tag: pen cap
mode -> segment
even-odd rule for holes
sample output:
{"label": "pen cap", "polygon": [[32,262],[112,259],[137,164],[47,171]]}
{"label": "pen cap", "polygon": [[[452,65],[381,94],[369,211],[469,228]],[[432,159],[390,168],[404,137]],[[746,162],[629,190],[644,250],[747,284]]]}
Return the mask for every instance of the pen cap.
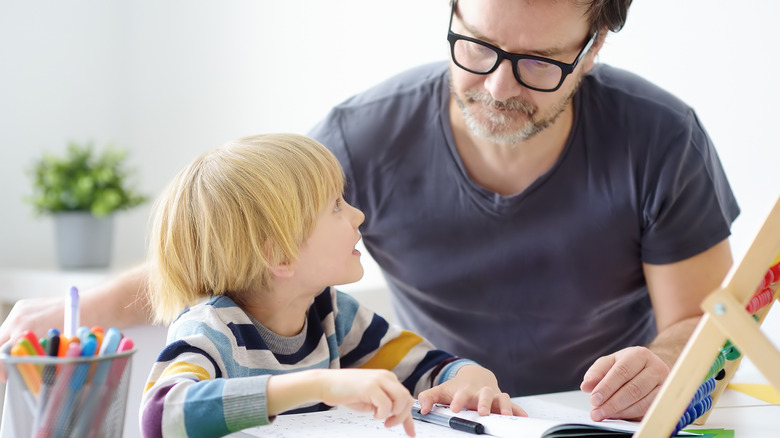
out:
{"label": "pen cap", "polygon": [[449,418],[449,424],[451,428],[462,431],[474,434],[484,434],[484,426],[480,423],[455,417]]}
{"label": "pen cap", "polygon": [[69,290],[68,294],[66,297],[66,305],[64,311],[65,312],[64,319],[64,332],[65,336],[70,337],[76,336],[76,332],[79,326],[79,294],[78,289],[73,285]]}

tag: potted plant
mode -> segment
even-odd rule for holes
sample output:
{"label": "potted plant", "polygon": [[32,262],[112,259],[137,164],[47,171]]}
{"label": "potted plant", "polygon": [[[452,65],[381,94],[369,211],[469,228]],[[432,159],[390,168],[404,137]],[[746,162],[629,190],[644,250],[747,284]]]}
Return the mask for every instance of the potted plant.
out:
{"label": "potted plant", "polygon": [[58,262],[62,268],[106,267],[110,264],[113,233],[113,212],[134,207],[146,201],[147,197],[136,191],[130,183],[133,170],[126,168],[127,151],[110,146],[98,154],[91,143],[81,144],[70,142],[64,157],[48,153],[34,163],[32,170],[33,194],[29,199],[37,214],[50,214],[55,218]]}

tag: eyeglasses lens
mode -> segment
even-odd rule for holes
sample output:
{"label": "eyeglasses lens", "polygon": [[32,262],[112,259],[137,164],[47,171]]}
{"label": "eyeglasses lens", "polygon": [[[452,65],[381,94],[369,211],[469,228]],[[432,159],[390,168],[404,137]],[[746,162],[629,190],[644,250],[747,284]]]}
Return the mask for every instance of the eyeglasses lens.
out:
{"label": "eyeglasses lens", "polygon": [[[463,39],[458,39],[453,43],[452,52],[455,63],[462,68],[473,73],[488,73],[495,67],[500,55],[491,47]],[[515,73],[520,76],[521,82],[529,86],[540,89],[553,89],[558,86],[563,73],[560,67],[554,64],[540,60],[526,58],[517,60],[515,68]]]}

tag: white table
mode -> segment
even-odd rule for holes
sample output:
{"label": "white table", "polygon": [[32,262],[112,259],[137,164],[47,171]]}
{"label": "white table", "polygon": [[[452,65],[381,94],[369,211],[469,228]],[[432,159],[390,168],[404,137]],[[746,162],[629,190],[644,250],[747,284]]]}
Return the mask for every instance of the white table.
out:
{"label": "white table", "polygon": [[[115,275],[115,271],[109,270],[78,271],[6,269],[0,269],[0,303],[13,304],[16,300],[27,297],[56,296],[65,293],[70,285],[77,285],[83,288],[89,288]],[[707,428],[727,428],[736,430],[737,438],[775,438],[780,436],[780,406],[771,406],[728,389],[719,400],[708,420]],[[140,436],[138,428],[138,407],[146,377],[156,356],[164,345],[165,328],[158,326],[142,326],[123,331],[140,345],[133,359],[132,371],[125,422],[125,438]],[[390,314],[389,299],[381,284],[363,283],[343,288],[378,311]],[[582,409],[588,408],[586,395],[577,391],[570,393],[551,394],[538,397]],[[780,306],[774,306],[761,328],[776,344],[780,342],[780,310]],[[747,360],[743,360],[734,380],[746,383],[763,383],[763,378]],[[4,385],[0,384],[0,409],[2,405]],[[443,438],[439,430],[435,436]],[[293,434],[281,436],[306,436]]]}
{"label": "white table", "polygon": [[[272,425],[250,429],[229,435],[234,438],[270,437],[279,438],[325,438],[358,437],[379,438],[384,437],[405,438],[405,434],[400,425],[390,429],[384,428],[381,421],[372,419],[369,415],[352,412],[343,407],[325,413],[279,416]],[[690,426],[685,429],[730,429],[735,431],[735,436],[739,438],[775,438],[780,436],[780,406],[770,404],[729,389],[725,391],[717,405],[713,409],[706,424],[702,426]],[[533,417],[563,420],[578,422],[586,418],[589,410],[588,395],[580,391],[567,392],[515,398],[515,402],[529,410]],[[469,434],[433,424],[415,421],[416,437],[457,438],[468,438]],[[517,437],[529,436],[518,433]],[[518,427],[518,431],[524,428]]]}

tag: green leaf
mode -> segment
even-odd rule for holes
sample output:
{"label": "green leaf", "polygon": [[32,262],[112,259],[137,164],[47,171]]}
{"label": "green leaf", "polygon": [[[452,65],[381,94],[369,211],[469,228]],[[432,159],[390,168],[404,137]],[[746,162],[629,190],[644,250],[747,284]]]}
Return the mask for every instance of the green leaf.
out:
{"label": "green leaf", "polygon": [[97,154],[90,142],[83,145],[70,141],[64,156],[57,156],[48,152],[35,162],[30,170],[30,175],[33,187],[33,195],[25,200],[34,207],[37,214],[67,211],[90,211],[97,216],[103,216],[117,211],[134,207],[147,201],[148,197],[138,192],[129,180],[136,170],[126,168],[127,151],[110,146]]}

